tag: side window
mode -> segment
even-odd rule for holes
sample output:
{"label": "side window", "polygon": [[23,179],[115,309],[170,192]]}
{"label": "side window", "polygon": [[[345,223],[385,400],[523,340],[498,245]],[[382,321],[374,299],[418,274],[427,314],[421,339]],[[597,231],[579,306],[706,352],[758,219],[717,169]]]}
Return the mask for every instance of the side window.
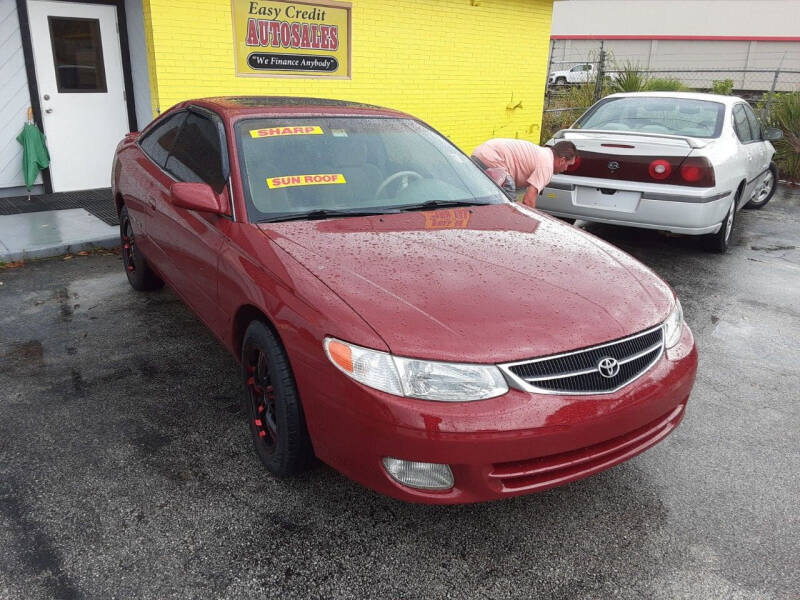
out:
{"label": "side window", "polygon": [[752,139],[758,141],[762,139],[761,127],[759,122],[751,107],[748,105],[742,105],[751,129]]}
{"label": "side window", "polygon": [[166,163],[165,170],[182,182],[208,183],[217,193],[221,192],[226,182],[223,176],[222,156],[218,131],[213,122],[207,118],[190,112]]}
{"label": "side window", "polygon": [[182,111],[168,117],[148,131],[144,138],[139,140],[139,144],[144,153],[154,161],[158,165],[163,168],[169,153],[172,149],[182,124],[186,117],[186,112]]}
{"label": "side window", "polygon": [[739,139],[743,143],[748,143],[753,139],[749,123],[742,104],[737,104],[733,109],[733,121],[734,129]]}

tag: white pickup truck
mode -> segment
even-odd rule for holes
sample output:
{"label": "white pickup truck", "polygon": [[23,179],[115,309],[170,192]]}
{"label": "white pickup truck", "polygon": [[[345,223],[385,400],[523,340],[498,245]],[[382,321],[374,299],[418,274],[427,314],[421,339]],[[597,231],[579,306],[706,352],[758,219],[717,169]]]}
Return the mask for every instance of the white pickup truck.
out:
{"label": "white pickup truck", "polygon": [[[588,81],[595,81],[597,77],[597,66],[591,63],[582,63],[574,66],[567,70],[560,70],[551,72],[548,79],[548,83],[558,85],[584,83]],[[604,75],[612,79],[616,78],[617,72],[606,70]]]}

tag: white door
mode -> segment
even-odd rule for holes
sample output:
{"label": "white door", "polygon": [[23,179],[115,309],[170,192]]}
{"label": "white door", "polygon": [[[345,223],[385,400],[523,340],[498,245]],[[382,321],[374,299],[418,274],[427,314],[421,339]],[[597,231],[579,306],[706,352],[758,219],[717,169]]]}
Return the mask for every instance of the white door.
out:
{"label": "white door", "polygon": [[112,159],[116,145],[129,129],[116,10],[115,6],[39,0],[28,0],[29,21],[44,130],[51,159],[50,172],[54,191],[67,191],[110,187]]}

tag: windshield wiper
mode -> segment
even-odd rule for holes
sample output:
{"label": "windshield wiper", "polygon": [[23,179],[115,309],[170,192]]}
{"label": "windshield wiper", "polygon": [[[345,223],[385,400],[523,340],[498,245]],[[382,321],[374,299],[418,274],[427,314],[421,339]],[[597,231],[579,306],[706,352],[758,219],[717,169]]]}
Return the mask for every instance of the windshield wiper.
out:
{"label": "windshield wiper", "polygon": [[418,204],[404,205],[396,207],[401,211],[407,211],[422,210],[430,208],[467,206],[481,206],[490,204],[492,203],[487,202],[464,200],[430,200]]}
{"label": "windshield wiper", "polygon": [[278,222],[298,220],[317,220],[335,217],[342,217],[365,216],[385,214],[393,214],[400,211],[393,209],[382,210],[374,209],[319,209],[310,211],[291,213],[287,213],[259,220],[260,223],[269,222]]}

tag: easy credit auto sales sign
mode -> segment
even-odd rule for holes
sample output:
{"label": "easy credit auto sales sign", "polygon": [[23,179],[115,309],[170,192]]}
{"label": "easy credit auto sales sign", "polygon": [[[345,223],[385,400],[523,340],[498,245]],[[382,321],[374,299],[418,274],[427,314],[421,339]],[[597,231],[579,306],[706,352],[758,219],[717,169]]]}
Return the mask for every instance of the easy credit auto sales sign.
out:
{"label": "easy credit auto sales sign", "polygon": [[350,78],[350,52],[351,4],[331,1],[299,2],[276,0],[232,0],[232,10],[235,50],[236,72],[237,76]]}

